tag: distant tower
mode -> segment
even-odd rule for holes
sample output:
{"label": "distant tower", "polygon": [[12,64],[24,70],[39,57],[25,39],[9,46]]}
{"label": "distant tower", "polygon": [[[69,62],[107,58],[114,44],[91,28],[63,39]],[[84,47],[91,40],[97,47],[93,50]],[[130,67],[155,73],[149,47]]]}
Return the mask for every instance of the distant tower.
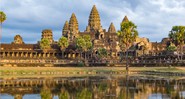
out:
{"label": "distant tower", "polygon": [[22,37],[20,35],[16,35],[14,38],[14,40],[13,44],[24,44]]}
{"label": "distant tower", "polygon": [[79,29],[78,28],[78,22],[76,17],[74,13],[72,13],[69,23],[69,29],[71,32],[78,33]]}
{"label": "distant tower", "polygon": [[115,27],[113,23],[111,23],[108,30],[109,33],[116,33],[116,31]]}
{"label": "distant tower", "polygon": [[129,21],[127,16],[125,16],[122,21],[123,22],[128,22]]}
{"label": "distant tower", "polygon": [[94,5],[90,13],[89,20],[88,21],[88,25],[90,28],[91,29],[97,30],[101,29],[101,25],[100,18],[98,11],[95,5]]}
{"label": "distant tower", "polygon": [[[78,22],[76,17],[74,13],[73,12],[69,21],[69,29],[66,36],[68,39],[69,40],[71,41],[77,37],[79,31],[78,26]],[[66,22],[66,24],[67,24],[67,23]],[[67,29],[67,28],[66,27],[66,29]]]}
{"label": "distant tower", "polygon": [[66,37],[67,37],[67,35],[69,31],[69,25],[68,21],[66,21],[63,27],[62,35]]}
{"label": "distant tower", "polygon": [[50,42],[51,45],[54,41],[53,38],[53,35],[52,30],[48,29],[46,29],[42,31],[42,39],[45,38],[49,40]]}

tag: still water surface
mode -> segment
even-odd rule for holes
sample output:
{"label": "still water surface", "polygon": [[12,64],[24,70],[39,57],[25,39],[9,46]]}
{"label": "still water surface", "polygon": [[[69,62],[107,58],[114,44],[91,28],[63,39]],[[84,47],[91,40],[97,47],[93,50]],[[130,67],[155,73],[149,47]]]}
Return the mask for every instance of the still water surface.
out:
{"label": "still water surface", "polygon": [[163,78],[155,77],[135,76],[87,76],[83,77],[57,77],[49,78],[45,77],[29,78],[7,78],[9,79],[1,78],[0,81],[0,99],[185,99],[185,79],[181,78]]}

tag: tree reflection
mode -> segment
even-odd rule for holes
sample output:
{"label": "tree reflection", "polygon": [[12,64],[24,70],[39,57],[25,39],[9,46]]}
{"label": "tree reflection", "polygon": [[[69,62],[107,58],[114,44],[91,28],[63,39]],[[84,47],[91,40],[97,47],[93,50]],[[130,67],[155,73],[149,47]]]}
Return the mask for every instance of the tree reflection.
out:
{"label": "tree reflection", "polygon": [[125,79],[126,79],[125,83],[125,87],[123,87],[120,91],[120,95],[119,93],[118,99],[130,99],[131,98],[129,90],[129,75],[128,76],[127,74]]}
{"label": "tree reflection", "polygon": [[[43,83],[39,85],[37,82],[41,80],[39,79],[33,79],[38,81],[34,82],[32,81],[32,85],[29,85],[32,89],[27,88],[28,84],[31,84],[29,81],[23,80],[17,80],[16,84],[18,84],[14,87],[12,84],[10,88],[10,83],[6,84],[9,80],[4,80],[2,84],[4,85],[0,85],[1,89],[1,93],[6,93],[13,94],[15,98],[19,99],[27,97],[29,97],[25,95],[29,92],[29,94],[36,94],[40,93],[40,95],[41,99],[51,99],[55,96],[53,95],[58,95],[57,99],[148,99],[148,97],[159,97],[171,99],[185,99],[183,98],[185,90],[184,84],[185,85],[184,79],[174,80],[163,79],[151,77],[136,76],[128,75],[126,76],[122,77],[110,77],[109,79],[105,78],[101,78],[102,80],[97,79],[96,77],[92,77],[88,79],[84,80],[82,79],[80,80],[75,78],[68,80],[58,79],[57,84],[54,79],[53,82],[51,79],[49,83]],[[20,88],[17,88],[18,85]],[[43,81],[47,82],[46,80]]]}
{"label": "tree reflection", "polygon": [[63,89],[62,89],[60,94],[59,95],[59,99],[69,99],[69,94],[67,90]]}
{"label": "tree reflection", "polygon": [[92,99],[92,95],[91,91],[86,88],[84,88],[81,92],[77,93],[77,98],[75,99]]}
{"label": "tree reflection", "polygon": [[44,87],[41,91],[40,96],[41,94],[41,99],[52,99],[52,94],[50,89],[46,87]]}

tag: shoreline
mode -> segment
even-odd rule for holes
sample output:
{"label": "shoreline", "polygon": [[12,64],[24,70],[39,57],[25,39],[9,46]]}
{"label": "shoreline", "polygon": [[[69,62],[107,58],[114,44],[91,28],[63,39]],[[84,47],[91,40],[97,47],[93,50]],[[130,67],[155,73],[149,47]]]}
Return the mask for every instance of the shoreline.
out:
{"label": "shoreline", "polygon": [[[45,77],[52,77],[56,76],[58,77],[77,76],[92,76],[111,75],[125,75],[126,73],[125,67],[0,67],[0,78],[7,77]],[[129,69],[129,73],[130,75],[137,74],[147,75],[170,76],[185,76],[185,67],[130,67]]]}

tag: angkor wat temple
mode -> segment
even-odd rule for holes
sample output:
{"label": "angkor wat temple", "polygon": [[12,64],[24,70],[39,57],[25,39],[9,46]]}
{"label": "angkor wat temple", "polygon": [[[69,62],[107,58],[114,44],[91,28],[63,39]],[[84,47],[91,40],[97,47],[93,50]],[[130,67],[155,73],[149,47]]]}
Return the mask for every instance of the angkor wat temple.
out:
{"label": "angkor wat temple", "polygon": [[[90,35],[93,46],[93,51],[88,53],[83,53],[81,57],[85,57],[90,61],[99,61],[96,57],[97,51],[99,48],[104,48],[107,50],[108,54],[108,59],[112,61],[119,61],[120,50],[119,45],[118,38],[114,24],[110,22],[110,27],[109,25],[108,31],[102,27],[99,13],[95,5],[94,5],[90,13],[89,17],[88,24],[85,31],[81,32],[78,27],[78,22],[77,18],[74,13],[71,16],[70,20],[65,22],[64,26],[63,27],[62,36],[64,36],[68,38],[69,44],[68,48],[66,49],[64,53],[62,53],[62,52],[56,41],[53,40],[53,35],[52,30],[48,29],[43,30],[41,35],[43,35],[41,39],[45,38],[49,39],[51,48],[45,52],[40,48],[39,42],[39,40],[37,44],[26,44],[23,40],[23,38],[19,35],[14,36],[14,41],[10,44],[1,44],[1,48],[0,53],[1,60],[0,61],[1,65],[7,65],[13,63],[31,63],[35,64],[40,63],[46,64],[44,63],[66,64],[64,63],[74,63],[80,56],[79,52],[75,46],[74,42],[77,37],[85,35]],[[166,49],[167,43],[169,40],[168,38],[164,38],[161,42],[157,43],[158,42],[150,42],[148,38],[142,38],[138,37],[135,42],[136,43],[137,43],[141,46],[145,46],[145,49],[141,51],[134,51],[135,56],[136,55],[147,54],[157,54],[161,52]],[[121,22],[129,21],[129,19],[128,19],[126,15]]]}

